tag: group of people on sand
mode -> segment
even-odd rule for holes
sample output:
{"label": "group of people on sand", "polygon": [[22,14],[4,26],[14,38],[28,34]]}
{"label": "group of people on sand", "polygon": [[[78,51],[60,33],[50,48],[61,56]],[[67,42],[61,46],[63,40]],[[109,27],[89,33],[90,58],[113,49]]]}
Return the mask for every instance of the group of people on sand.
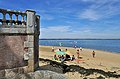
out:
{"label": "group of people on sand", "polygon": [[70,55],[67,54],[63,55],[58,55],[58,57],[55,53],[54,58],[55,60],[64,61],[71,61],[75,60],[74,54],[71,58]]}
{"label": "group of people on sand", "polygon": [[60,48],[59,51],[66,52],[66,54],[62,55],[56,55],[55,53],[54,58],[55,60],[64,61],[71,61],[75,60],[75,56],[74,55],[70,56],[71,55],[67,54],[68,50],[66,48],[65,51],[62,51]]}
{"label": "group of people on sand", "polygon": [[[65,52],[67,53],[66,54],[62,55],[56,55],[55,53],[54,58],[54,60],[65,61],[70,61],[68,60],[72,61],[76,59],[74,55],[71,55],[66,52],[68,52],[71,52],[67,50],[69,49],[61,50],[63,49],[59,49],[59,51]],[[78,59],[82,58],[80,56],[80,52],[83,50],[81,46],[79,50],[78,48],[76,51],[77,59]],[[92,57],[95,58],[95,51],[92,52]],[[54,46],[52,49],[52,52],[55,52]]]}
{"label": "group of people on sand", "polygon": [[[77,52],[77,58],[80,58],[80,51],[84,50],[82,48],[81,46],[79,51],[79,49],[78,48],[76,54]],[[96,55],[95,51],[92,51],[92,57],[95,58],[95,53]],[[75,47],[75,49],[76,49],[76,48]]]}

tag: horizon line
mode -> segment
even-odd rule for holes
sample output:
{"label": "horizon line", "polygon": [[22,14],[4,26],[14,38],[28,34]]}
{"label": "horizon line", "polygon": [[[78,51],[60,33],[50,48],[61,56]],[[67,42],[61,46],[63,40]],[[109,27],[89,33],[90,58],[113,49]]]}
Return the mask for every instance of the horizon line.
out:
{"label": "horizon line", "polygon": [[120,38],[39,38],[39,40],[120,40]]}

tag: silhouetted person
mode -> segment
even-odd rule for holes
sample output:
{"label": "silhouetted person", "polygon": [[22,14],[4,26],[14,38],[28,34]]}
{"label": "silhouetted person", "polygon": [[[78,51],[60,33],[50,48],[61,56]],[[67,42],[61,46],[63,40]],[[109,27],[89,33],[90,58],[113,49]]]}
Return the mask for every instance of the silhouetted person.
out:
{"label": "silhouetted person", "polygon": [[70,55],[66,54],[66,60],[70,60],[71,59]]}
{"label": "silhouetted person", "polygon": [[67,52],[67,49],[64,50]]}
{"label": "silhouetted person", "polygon": [[77,53],[77,58],[81,57],[80,56],[80,51],[78,49],[76,53]]}
{"label": "silhouetted person", "polygon": [[52,52],[54,52],[54,47],[52,47]]}
{"label": "silhouetted person", "polygon": [[61,49],[58,50],[61,51]]}
{"label": "silhouetted person", "polygon": [[75,60],[75,56],[74,55],[71,57],[71,61]]}
{"label": "silhouetted person", "polygon": [[56,55],[55,53],[54,58],[55,60],[59,60],[58,59]]}
{"label": "silhouetted person", "polygon": [[93,58],[95,58],[95,51],[92,52]]}

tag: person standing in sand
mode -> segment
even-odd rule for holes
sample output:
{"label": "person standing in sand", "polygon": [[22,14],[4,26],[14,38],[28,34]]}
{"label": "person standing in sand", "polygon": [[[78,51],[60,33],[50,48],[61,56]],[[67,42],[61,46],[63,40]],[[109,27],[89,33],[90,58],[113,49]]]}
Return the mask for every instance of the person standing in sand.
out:
{"label": "person standing in sand", "polygon": [[93,58],[95,58],[95,51],[92,52]]}
{"label": "person standing in sand", "polygon": [[82,51],[82,47],[80,47],[81,52]]}
{"label": "person standing in sand", "polygon": [[76,45],[74,47],[76,50]]}
{"label": "person standing in sand", "polygon": [[52,52],[54,52],[54,47],[52,47]]}
{"label": "person standing in sand", "polygon": [[79,48],[76,53],[77,53],[77,57],[79,60],[80,54]]}
{"label": "person standing in sand", "polygon": [[66,52],[69,50],[65,49],[65,53]]}

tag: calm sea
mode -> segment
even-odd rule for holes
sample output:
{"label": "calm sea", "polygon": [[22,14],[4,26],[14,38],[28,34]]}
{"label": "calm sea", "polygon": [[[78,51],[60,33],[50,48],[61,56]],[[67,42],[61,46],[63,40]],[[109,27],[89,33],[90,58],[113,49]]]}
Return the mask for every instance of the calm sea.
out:
{"label": "calm sea", "polygon": [[57,46],[70,47],[74,47],[75,46],[85,48],[94,49],[106,51],[111,52],[120,53],[120,40],[39,40],[39,44],[41,45],[48,46]]}

